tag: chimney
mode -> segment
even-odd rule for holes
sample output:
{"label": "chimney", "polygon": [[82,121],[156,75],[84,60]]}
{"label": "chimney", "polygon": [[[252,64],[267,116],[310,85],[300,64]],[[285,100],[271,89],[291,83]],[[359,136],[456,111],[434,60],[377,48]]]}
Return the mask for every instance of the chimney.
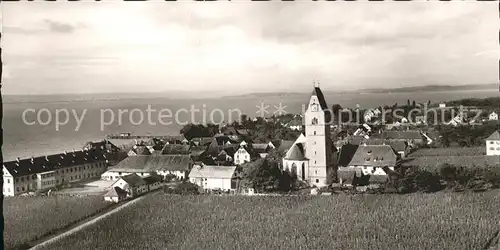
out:
{"label": "chimney", "polygon": [[34,163],[34,159],[32,155],[30,160],[32,164]]}
{"label": "chimney", "polygon": [[49,160],[47,156],[45,156],[45,160],[48,161],[49,161]]}
{"label": "chimney", "polygon": [[365,142],[361,145],[363,146],[367,146],[366,142]]}
{"label": "chimney", "polygon": [[64,154],[67,155],[67,151],[65,149]]}
{"label": "chimney", "polygon": [[16,159],[17,162],[20,162],[20,158],[18,156]]}

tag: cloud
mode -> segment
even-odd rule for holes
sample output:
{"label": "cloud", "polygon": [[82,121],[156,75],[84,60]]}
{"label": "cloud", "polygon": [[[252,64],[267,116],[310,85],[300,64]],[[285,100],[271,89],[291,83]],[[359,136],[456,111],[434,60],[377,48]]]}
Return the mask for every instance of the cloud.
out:
{"label": "cloud", "polygon": [[56,21],[48,19],[45,19],[44,22],[48,25],[49,29],[51,32],[60,33],[71,33],[75,31],[76,28],[77,27],[69,24]]}

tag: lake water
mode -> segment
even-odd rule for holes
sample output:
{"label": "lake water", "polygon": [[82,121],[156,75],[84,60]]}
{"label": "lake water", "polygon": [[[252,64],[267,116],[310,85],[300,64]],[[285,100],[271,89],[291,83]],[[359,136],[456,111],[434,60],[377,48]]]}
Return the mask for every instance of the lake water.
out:
{"label": "lake water", "polygon": [[[131,132],[138,135],[145,134],[155,134],[159,135],[178,134],[183,122],[192,121],[209,121],[213,110],[214,123],[220,121],[223,115],[225,120],[234,120],[238,118],[238,112],[234,111],[236,109],[252,117],[258,116],[256,106],[262,103],[269,106],[268,111],[272,114],[279,103],[285,106],[284,111],[291,113],[300,113],[303,105],[308,101],[309,93],[302,94],[270,95],[264,97],[254,96],[237,97],[233,98],[229,97],[214,99],[175,99],[167,94],[163,97],[156,96],[142,97],[112,98],[104,99],[100,98],[67,96],[48,97],[30,96],[4,96],[4,116],[3,120],[4,136],[3,154],[6,160],[14,160],[17,156],[21,158],[61,152],[65,150],[81,149],[85,142],[92,140],[101,140],[105,135],[123,132]],[[395,103],[404,104],[409,99],[422,103],[430,101],[434,103],[444,101],[466,98],[481,98],[493,96],[499,96],[498,90],[480,90],[474,91],[429,92],[381,94],[348,94],[324,93],[329,106],[338,103],[344,107],[355,107],[357,103],[362,108],[368,108],[387,105],[391,106]],[[50,111],[53,120],[46,125],[37,124],[29,125],[22,120],[22,113],[29,109],[34,109],[26,114],[27,122],[32,122],[38,118],[34,112],[44,109]],[[62,125],[56,130],[55,121],[56,109],[65,109],[70,113],[67,124]],[[80,118],[84,109],[86,112],[79,129],[75,131],[78,123],[71,112],[75,112]],[[48,122],[48,114],[42,112],[40,116],[42,122]],[[66,119],[66,114],[60,111],[59,120],[63,123]],[[122,114],[122,120],[118,120],[118,113],[120,109],[129,111]],[[157,111],[150,111],[151,116],[149,120],[147,114],[148,106]],[[163,118],[158,119],[158,112],[163,109],[170,110],[162,112]],[[140,113],[143,113],[143,122],[139,124],[140,120]],[[193,107],[200,111],[188,112]],[[139,109],[132,112],[132,118],[129,113],[134,109]],[[179,122],[174,122],[176,114]],[[161,125],[160,121],[167,123],[171,124]],[[110,120],[114,113],[114,121]]]}

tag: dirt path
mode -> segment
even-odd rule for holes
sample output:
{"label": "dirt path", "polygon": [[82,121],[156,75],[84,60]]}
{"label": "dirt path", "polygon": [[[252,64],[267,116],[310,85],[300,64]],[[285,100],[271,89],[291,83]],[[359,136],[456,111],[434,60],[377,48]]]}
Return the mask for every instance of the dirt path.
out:
{"label": "dirt path", "polygon": [[152,194],[156,192],[152,192],[137,198],[129,201],[111,210],[97,216],[64,232],[54,235],[48,236],[47,238],[39,240],[40,241],[35,242],[35,246],[29,248],[30,250],[39,249],[48,245],[56,241],[75,233],[113,214],[118,212],[127,207],[143,199],[147,196]]}

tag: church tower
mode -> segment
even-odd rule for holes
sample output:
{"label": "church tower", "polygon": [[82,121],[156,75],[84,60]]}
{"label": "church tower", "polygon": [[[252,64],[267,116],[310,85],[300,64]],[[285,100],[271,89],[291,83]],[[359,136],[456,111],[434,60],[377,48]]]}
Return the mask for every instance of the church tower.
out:
{"label": "church tower", "polygon": [[330,126],[332,123],[332,116],[319,85],[315,83],[313,91],[311,95],[307,109],[304,116],[305,121],[306,153],[306,158],[309,159],[308,178],[310,184],[318,187],[327,185],[327,176],[329,172],[329,169],[334,167],[333,149],[333,145],[331,137]]}

